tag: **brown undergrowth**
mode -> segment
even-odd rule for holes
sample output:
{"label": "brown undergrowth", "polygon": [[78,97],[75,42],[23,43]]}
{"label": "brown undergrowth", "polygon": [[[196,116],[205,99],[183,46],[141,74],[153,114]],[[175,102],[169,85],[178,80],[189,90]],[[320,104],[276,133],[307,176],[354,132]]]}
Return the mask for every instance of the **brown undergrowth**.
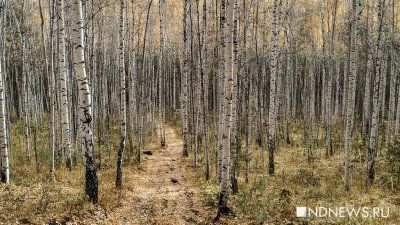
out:
{"label": "brown undergrowth", "polygon": [[[134,163],[125,157],[123,172],[123,190],[119,192],[114,188],[115,176],[115,152],[113,151],[109,159],[107,154],[103,154],[102,167],[98,170],[99,184],[99,205],[93,205],[87,202],[84,193],[84,172],[81,165],[76,165],[72,171],[68,171],[64,166],[58,164],[54,178],[50,178],[47,171],[47,164],[40,165],[39,174],[35,172],[34,162],[27,163],[23,157],[14,157],[12,163],[12,182],[8,185],[0,184],[0,224],[14,224],[18,223],[35,224],[51,223],[70,224],[207,224],[212,219],[205,207],[194,181],[196,177],[192,169],[188,167],[187,159],[182,158],[182,141],[170,127],[166,126],[166,135],[167,145],[159,150],[157,138],[144,149],[153,153],[150,155],[143,155],[141,164]],[[13,141],[13,149],[18,149],[18,155],[23,155],[23,141]],[[21,132],[17,126],[13,133]],[[113,140],[119,140],[116,135]],[[117,146],[118,142],[110,144]],[[46,159],[47,155],[41,157]]]}

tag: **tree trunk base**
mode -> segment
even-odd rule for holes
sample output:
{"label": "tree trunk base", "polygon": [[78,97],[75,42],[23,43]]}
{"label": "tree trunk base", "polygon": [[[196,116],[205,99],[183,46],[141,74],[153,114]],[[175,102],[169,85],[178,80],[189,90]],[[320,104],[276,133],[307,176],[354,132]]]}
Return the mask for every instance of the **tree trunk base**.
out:
{"label": "tree trunk base", "polygon": [[85,191],[89,198],[89,201],[95,204],[98,202],[98,180],[96,172],[97,172],[96,165],[94,159],[89,157],[88,159],[87,157],[87,162],[85,177],[86,182],[86,186]]}
{"label": "tree trunk base", "polygon": [[161,147],[165,147],[166,143],[165,142],[165,138],[162,138],[161,141],[160,145],[161,143]]}
{"label": "tree trunk base", "polygon": [[231,176],[232,194],[234,195],[238,193],[238,188],[239,190],[237,178],[235,176]]}
{"label": "tree trunk base", "polygon": [[1,184],[2,183],[6,183],[6,173],[4,171],[0,171]]}
{"label": "tree trunk base", "polygon": [[72,161],[71,157],[67,157],[66,162],[66,169],[67,167],[69,171],[72,171]]}
{"label": "tree trunk base", "polygon": [[220,206],[218,209],[217,216],[215,217],[214,222],[218,221],[221,216],[223,215],[227,216],[231,218],[235,218],[236,216],[235,214],[229,207],[225,206],[224,207]]}

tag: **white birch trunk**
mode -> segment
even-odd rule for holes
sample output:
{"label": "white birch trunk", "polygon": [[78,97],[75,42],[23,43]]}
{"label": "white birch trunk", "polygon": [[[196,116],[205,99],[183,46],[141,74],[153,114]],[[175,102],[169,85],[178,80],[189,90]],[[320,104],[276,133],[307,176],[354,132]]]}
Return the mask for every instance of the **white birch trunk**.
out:
{"label": "white birch trunk", "polygon": [[126,143],[127,123],[126,125],[127,120],[126,97],[126,90],[125,61],[125,56],[124,31],[125,9],[125,0],[120,0],[120,19],[119,42],[119,64],[118,69],[120,81],[120,116],[121,134],[121,138],[120,147],[118,152],[117,165],[116,184],[116,188],[121,189],[122,185],[122,166],[123,154],[125,150]]}
{"label": "white birch trunk", "polygon": [[[9,156],[7,138],[6,115],[5,113],[6,109],[5,87],[4,78],[5,77],[2,72],[2,58],[0,58],[0,182],[8,184],[10,179],[9,176],[10,172],[9,163]],[[2,29],[1,28],[3,24],[2,17],[3,17],[0,13],[0,34],[3,35],[2,33]],[[3,10],[1,10],[1,13],[3,13]]]}
{"label": "white birch trunk", "polygon": [[233,56],[232,84],[231,107],[231,119],[230,148],[231,161],[230,168],[230,178],[232,190],[235,195],[238,191],[237,177],[238,163],[238,154],[237,149],[238,145],[237,141],[238,127],[237,123],[238,121],[237,115],[238,95],[237,90],[238,92],[238,62],[239,64],[238,55],[238,41],[237,37],[238,25],[237,14],[238,16],[238,0],[231,0],[234,1],[229,4],[234,4],[233,9],[233,20],[231,26],[232,30],[232,34]]}
{"label": "white birch trunk", "polygon": [[[396,91],[397,95],[397,105],[394,107],[397,107],[396,111],[395,122],[394,133],[394,137],[398,137],[399,133],[400,117],[400,95],[399,97],[400,90],[400,86],[399,84]],[[399,81],[399,78],[398,79]]]}
{"label": "white birch trunk", "polygon": [[278,0],[274,0],[273,13],[273,19],[272,28],[273,26],[272,35],[272,54],[271,52],[272,58],[271,64],[270,87],[269,113],[268,119],[269,121],[268,138],[269,162],[269,174],[274,176],[274,161],[275,141],[275,137],[276,109],[275,111],[276,103],[276,86],[278,59],[279,43],[278,12]]}
{"label": "white birch trunk", "polygon": [[395,99],[396,93],[397,76],[396,73],[397,73],[394,60],[395,60],[395,53],[392,47],[391,56],[391,62],[390,83],[389,81],[390,88],[389,95],[390,93],[389,100],[389,107],[387,124],[386,131],[386,137],[385,139],[386,143],[390,143],[393,137],[394,128],[395,116],[395,105],[396,97]]}
{"label": "white birch trunk", "polygon": [[50,136],[51,142],[51,159],[50,172],[52,177],[54,176],[55,166],[55,162],[56,140],[56,93],[55,86],[56,88],[55,80],[54,59],[54,28],[55,22],[54,24],[55,10],[55,2],[51,5],[50,26],[50,43],[51,65],[50,72],[51,70],[50,81],[50,88],[49,88],[51,91],[50,95],[51,107],[51,138]]}
{"label": "white birch trunk", "polygon": [[[233,12],[234,0],[226,0],[226,17],[222,13],[221,17],[222,23],[227,25],[224,30],[225,34],[225,74],[226,88],[224,100],[224,117],[223,115],[224,122],[222,140],[222,147],[221,178],[221,191],[219,199],[218,210],[218,214],[226,214],[231,212],[227,205],[228,199],[229,181],[230,147],[231,142],[232,108],[232,95],[234,75],[235,76],[237,75],[233,73],[233,20],[234,14]],[[225,5],[225,1],[222,0],[221,4]]]}
{"label": "white birch trunk", "polygon": [[[208,131],[209,133],[208,122],[208,88],[209,82],[208,84],[207,61],[207,0],[204,0],[203,5],[203,16],[202,20],[203,24],[202,33],[202,50],[201,48],[202,55],[201,70],[202,88],[203,120],[204,132],[205,146],[206,168],[205,174],[207,182],[210,178],[210,167],[209,146],[208,142],[209,140],[209,136]],[[174,98],[174,108],[175,106],[175,96]],[[175,71],[174,73],[174,80],[175,78]],[[174,83],[174,90],[175,88],[175,81]]]}
{"label": "white birch trunk", "polygon": [[79,104],[80,108],[79,113],[79,123],[83,150],[85,154],[85,159],[86,163],[85,168],[85,176],[86,186],[85,191],[89,198],[93,203],[97,203],[98,199],[98,188],[97,167],[94,154],[93,147],[92,117],[92,106],[91,95],[88,80],[85,69],[84,44],[84,37],[83,33],[84,25],[82,13],[82,0],[74,0],[72,4],[72,13],[71,11],[73,30],[72,34],[74,61],[74,68],[79,90]]}
{"label": "white birch trunk", "polygon": [[355,98],[356,90],[357,64],[358,60],[357,39],[359,31],[359,25],[361,10],[361,4],[360,0],[353,0],[353,6],[355,5],[352,16],[353,24],[351,32],[350,59],[350,68],[349,85],[348,90],[345,122],[344,145],[345,156],[344,157],[344,183],[345,189],[347,192],[350,188],[350,161],[352,141],[352,134],[354,119]]}
{"label": "white birch trunk", "polygon": [[338,121],[340,112],[339,105],[340,93],[340,62],[338,59],[336,62],[335,85],[336,83],[335,92],[335,107],[334,111],[335,117],[335,124]]}
{"label": "white birch trunk", "polygon": [[164,4],[165,4],[164,0],[159,0],[159,5],[160,27],[160,43],[158,61],[159,59],[158,65],[159,63],[158,70],[159,74],[158,85],[158,90],[159,94],[158,99],[159,114],[160,132],[160,141],[161,147],[164,147],[166,143],[165,142],[164,120],[163,112],[164,110],[164,93],[162,87],[164,83],[163,78],[164,76],[162,66],[163,59],[164,39]]}
{"label": "white birch trunk", "polygon": [[188,67],[189,69],[188,60],[189,62],[188,55],[188,47],[189,49],[188,40],[187,15],[188,13],[188,0],[182,0],[184,1],[184,5],[183,28],[183,34],[184,32],[183,39],[183,55],[184,59],[183,59],[182,84],[182,101],[181,112],[183,124],[183,156],[187,157],[188,155],[188,143],[189,139],[188,120]]}
{"label": "white birch trunk", "polygon": [[390,70],[389,95],[389,107],[387,124],[386,131],[386,136],[385,140],[387,144],[391,142],[394,129],[395,109],[396,93],[397,77],[396,72],[397,74],[397,69],[395,66],[395,62],[397,58],[393,44],[396,40],[395,39],[395,5],[393,0],[390,6],[391,15],[390,24],[391,29],[390,32],[390,39],[392,44],[390,46],[391,54],[390,52],[391,58]]}
{"label": "white birch trunk", "polygon": [[371,126],[369,144],[368,155],[368,159],[367,186],[374,178],[375,159],[377,150],[377,145],[379,122],[380,97],[380,92],[383,90],[382,87],[383,86],[381,77],[383,76],[381,69],[382,65],[382,39],[381,34],[382,36],[383,16],[383,9],[382,0],[378,0],[378,23],[377,32],[378,34],[376,46],[376,62],[375,66],[376,70],[375,71],[376,75],[375,76],[373,96],[373,105],[371,121]]}
{"label": "white birch trunk", "polygon": [[226,75],[226,63],[225,65],[226,59],[225,51],[226,47],[225,43],[226,35],[225,29],[226,23],[226,0],[221,0],[221,21],[219,33],[220,37],[220,43],[218,63],[219,74],[218,79],[219,84],[218,89],[218,106],[219,104],[218,111],[218,130],[217,150],[218,148],[217,157],[217,180],[220,184],[222,177],[222,164],[223,156],[222,158],[223,152],[223,135],[225,110],[224,109],[225,105],[224,97],[225,99]]}
{"label": "white birch trunk", "polygon": [[327,85],[326,108],[326,156],[328,157],[333,155],[332,142],[332,80],[334,72],[334,62],[333,58],[334,54],[334,41],[336,25],[336,15],[338,0],[335,0],[334,5],[334,11],[332,17],[332,26],[329,43],[329,51],[328,66]]}
{"label": "white birch trunk", "polygon": [[367,134],[368,131],[370,127],[371,105],[371,82],[373,71],[373,38],[374,30],[373,26],[374,22],[373,18],[373,12],[371,9],[373,6],[373,0],[369,0],[368,3],[368,53],[366,77],[365,86],[365,94],[363,104],[363,118],[362,135]]}
{"label": "white birch trunk", "polygon": [[59,79],[60,95],[59,93],[61,103],[60,108],[61,106],[61,115],[62,137],[62,146],[63,150],[67,155],[67,160],[66,165],[71,171],[72,167],[72,158],[70,144],[70,132],[69,109],[69,105],[67,87],[67,64],[66,59],[65,36],[64,13],[64,0],[58,0],[58,16],[57,21],[58,25],[59,51],[58,67],[59,71]]}

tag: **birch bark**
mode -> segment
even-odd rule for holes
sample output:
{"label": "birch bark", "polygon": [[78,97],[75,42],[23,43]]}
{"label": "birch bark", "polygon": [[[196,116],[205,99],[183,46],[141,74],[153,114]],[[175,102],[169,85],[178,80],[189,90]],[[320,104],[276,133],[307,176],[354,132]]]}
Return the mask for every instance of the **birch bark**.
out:
{"label": "birch bark", "polygon": [[224,117],[223,115],[224,122],[222,138],[222,147],[221,178],[221,190],[219,198],[218,211],[217,217],[221,214],[226,214],[231,212],[227,205],[228,200],[229,180],[230,147],[231,141],[232,109],[232,97],[233,83],[235,74],[233,72],[233,34],[234,0],[222,0],[221,4],[226,5],[226,18],[224,14],[221,14],[221,18],[222,22],[226,24],[224,31],[225,35],[225,73],[226,89],[224,97]]}
{"label": "birch bark", "polygon": [[91,95],[88,80],[85,69],[84,44],[84,38],[83,34],[84,25],[82,13],[82,0],[74,0],[72,3],[72,24],[73,28],[72,37],[73,44],[74,66],[75,73],[78,85],[79,95],[79,104],[80,108],[79,113],[79,118],[82,146],[85,156],[85,193],[89,196],[89,200],[94,203],[98,203],[98,188],[97,167],[94,154],[93,147],[92,117],[92,106]]}
{"label": "birch bark", "polygon": [[269,161],[269,174],[274,176],[274,161],[275,141],[275,137],[276,109],[275,111],[276,103],[276,85],[278,60],[279,42],[278,14],[278,0],[274,0],[273,13],[273,19],[272,28],[273,26],[272,35],[272,59],[271,64],[270,87],[269,111],[269,120],[268,139]]}
{"label": "birch bark", "polygon": [[121,136],[120,147],[118,152],[117,163],[116,188],[121,189],[122,185],[122,166],[123,154],[125,150],[126,140],[127,126],[126,121],[127,123],[126,102],[126,89],[125,84],[126,86],[125,65],[125,55],[124,32],[125,10],[125,0],[120,0],[120,19],[119,42],[119,67],[118,69],[120,81],[120,114]]}
{"label": "birch bark", "polygon": [[356,86],[357,69],[358,55],[357,44],[359,29],[359,25],[361,10],[361,0],[353,0],[352,26],[350,51],[350,71],[348,92],[347,101],[346,118],[345,122],[344,145],[345,156],[344,157],[344,184],[346,192],[350,189],[350,160],[352,141],[352,134],[354,119],[355,98],[356,90]]}
{"label": "birch bark", "polygon": [[65,36],[64,13],[64,0],[58,0],[58,19],[57,17],[58,29],[59,58],[58,60],[59,78],[59,82],[60,92],[59,94],[61,103],[60,108],[61,106],[61,115],[62,137],[62,144],[63,152],[66,152],[67,156],[66,166],[71,170],[72,168],[72,157],[70,143],[70,128],[69,111],[69,107],[67,83],[67,66],[66,57]]}
{"label": "birch bark", "polygon": [[159,94],[158,99],[159,114],[160,132],[160,141],[161,147],[165,147],[165,139],[164,122],[164,118],[163,114],[164,110],[164,103],[163,101],[164,97],[164,93],[162,87],[164,83],[163,79],[164,77],[163,71],[163,67],[162,62],[163,62],[164,40],[164,4],[165,4],[164,0],[159,0],[159,5],[160,27],[160,43],[158,61],[159,59],[159,66],[158,70],[159,74],[158,81],[158,89]]}
{"label": "birch bark", "polygon": [[377,150],[377,144],[379,123],[380,111],[380,94],[383,90],[383,86],[382,77],[383,76],[381,66],[382,68],[382,37],[383,15],[383,9],[382,0],[378,0],[378,19],[377,34],[376,49],[375,78],[373,86],[374,90],[373,92],[371,124],[370,136],[369,141],[367,175],[367,180],[366,184],[367,188],[372,181],[373,181],[375,173],[375,161]]}
{"label": "birch bark", "polygon": [[[3,57],[1,55],[0,62],[0,181],[3,183],[9,183],[10,178],[9,177],[10,172],[9,161],[9,155],[7,139],[6,115],[5,112],[6,108],[5,87],[4,80],[5,82],[5,76],[2,72]],[[3,22],[3,14],[4,12],[2,7],[0,10],[0,37],[3,37],[3,28],[2,30]]]}

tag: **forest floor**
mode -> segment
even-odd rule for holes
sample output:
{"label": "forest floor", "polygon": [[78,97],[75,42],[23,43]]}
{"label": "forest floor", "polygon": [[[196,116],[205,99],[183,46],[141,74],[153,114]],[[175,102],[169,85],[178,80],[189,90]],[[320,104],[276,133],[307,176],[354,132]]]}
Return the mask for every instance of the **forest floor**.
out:
{"label": "forest floor", "polygon": [[216,210],[210,210],[202,200],[201,189],[197,186],[196,174],[191,166],[190,158],[182,158],[182,140],[173,128],[167,125],[165,128],[167,144],[164,148],[160,148],[155,142],[147,145],[140,164],[130,163],[128,157],[124,160],[123,175],[123,186],[122,191],[117,191],[114,186],[115,178],[115,165],[111,159],[108,163],[103,163],[102,168],[98,170],[99,184],[99,204],[95,205],[88,203],[83,193],[84,179],[82,168],[75,168],[71,173],[61,166],[56,172],[55,178],[51,179],[47,176],[35,176],[30,165],[19,165],[17,173],[22,177],[16,177],[14,182],[9,185],[0,185],[0,224],[210,224],[215,216]]}
{"label": "forest floor", "polygon": [[165,130],[168,146],[154,151],[148,151],[142,157],[144,168],[136,173],[131,173],[125,169],[124,174],[125,186],[130,185],[124,192],[118,207],[111,211],[107,212],[100,209],[96,210],[89,214],[83,215],[75,220],[71,221],[72,223],[85,224],[208,224],[211,219],[210,211],[205,208],[201,200],[200,194],[193,179],[195,174],[182,157],[182,139],[176,135],[175,131],[170,127],[166,125]]}
{"label": "forest floor", "polygon": [[[124,207],[119,208],[106,216],[102,222],[140,224],[197,224],[206,223],[209,219],[208,211],[202,206],[198,191],[192,181],[193,175],[188,171],[193,171],[187,167],[182,158],[182,140],[177,136],[172,128],[165,126],[166,138],[168,141],[168,146],[143,157],[146,169],[140,173],[125,179],[134,179],[136,183],[125,195],[121,203]],[[98,222],[98,218],[95,218],[93,222]]]}
{"label": "forest floor", "polygon": [[[88,202],[84,192],[84,170],[80,159],[81,155],[77,151],[73,171],[68,171],[62,162],[57,162],[54,177],[50,177],[49,170],[50,154],[48,142],[49,126],[40,126],[38,141],[39,163],[35,171],[35,160],[26,161],[24,149],[24,131],[22,122],[15,124],[10,128],[16,138],[11,139],[11,183],[7,185],[0,184],[0,224],[212,224],[216,215],[219,186],[216,182],[216,172],[215,145],[210,145],[211,180],[205,181],[205,160],[201,145],[196,172],[193,166],[193,153],[188,158],[182,157],[182,139],[180,133],[179,117],[174,121],[169,121],[165,127],[167,146],[161,148],[156,134],[147,133],[145,150],[142,154],[142,160],[140,164],[133,160],[132,152],[128,148],[124,155],[122,191],[115,188],[115,179],[116,151],[119,146],[119,126],[111,126],[110,136],[103,134],[102,139],[97,135],[95,151],[98,164],[99,194],[99,201],[96,206]],[[276,167],[275,176],[263,176],[262,153],[260,146],[252,143],[249,177],[249,183],[245,182],[245,152],[243,147],[239,153],[239,193],[229,196],[228,204],[235,214],[237,218],[221,217],[218,224],[387,224],[397,224],[400,220],[400,189],[398,173],[391,172],[391,167],[397,164],[388,163],[383,150],[378,154],[377,178],[366,194],[365,185],[365,166],[366,152],[362,140],[355,138],[353,143],[351,187],[349,192],[343,191],[343,151],[341,147],[341,131],[333,136],[335,155],[327,159],[325,155],[324,141],[321,137],[314,145],[312,157],[308,160],[302,134],[302,126],[294,124],[290,145],[279,141],[275,159]],[[354,207],[377,207],[391,210],[390,216],[386,218],[347,217],[343,218],[329,217],[296,218],[296,207],[302,206],[313,207],[323,206],[332,208],[345,206]],[[210,128],[210,143],[216,143],[215,127]],[[268,155],[264,152],[265,160]]]}

